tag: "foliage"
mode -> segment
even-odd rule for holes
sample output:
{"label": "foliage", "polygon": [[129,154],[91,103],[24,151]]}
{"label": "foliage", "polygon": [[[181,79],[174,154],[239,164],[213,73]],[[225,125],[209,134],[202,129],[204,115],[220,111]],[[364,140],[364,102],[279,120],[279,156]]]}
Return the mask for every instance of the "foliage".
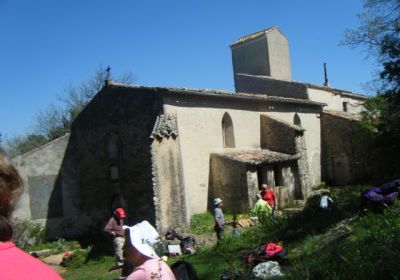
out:
{"label": "foliage", "polygon": [[400,4],[398,0],[364,0],[364,12],[358,15],[360,22],[358,28],[346,31],[344,43],[353,46],[360,46],[367,49],[374,55],[381,66],[379,79],[379,84],[377,96],[372,98],[366,102],[362,125],[374,140],[370,149],[372,151],[371,158],[375,159],[371,163],[377,175],[388,177],[397,177],[400,171],[400,165],[398,159],[400,155],[400,150],[397,145],[400,141],[400,113],[399,109],[400,103]]}
{"label": "foliage", "polygon": [[397,270],[397,260],[396,256],[400,253],[400,237],[398,228],[400,224],[400,210],[398,206],[389,209],[382,215],[370,214],[362,217],[352,225],[355,233],[349,238],[336,244],[333,244],[321,250],[316,250],[318,243],[314,244],[313,249],[310,254],[304,254],[293,260],[293,266],[286,278],[289,279],[322,279],[397,279],[399,274]]}
{"label": "foliage", "polygon": [[4,154],[5,150],[4,151],[4,146],[2,134],[0,132],[0,154]]}
{"label": "foliage", "polygon": [[51,250],[53,254],[63,253],[64,252],[77,250],[81,249],[81,246],[78,241],[72,240],[68,240],[61,238],[55,241],[51,242],[45,242],[34,244],[36,245],[28,246],[24,247],[23,249],[27,251],[38,251],[46,249],[50,249]]}
{"label": "foliage", "polygon": [[71,253],[67,252],[69,253],[64,254],[64,256],[63,265],[66,267],[73,268],[77,268],[81,267],[87,263],[88,253],[90,251],[90,247],[89,249],[83,250],[76,250]]}
{"label": "foliage", "polygon": [[48,139],[44,136],[40,134],[29,134],[25,136],[15,136],[11,138],[6,138],[6,142],[4,146],[4,149],[8,157],[13,157],[17,155],[23,154],[36,148],[39,147],[48,142]]}
{"label": "foliage", "polygon": [[37,223],[27,220],[18,220],[14,222],[13,229],[13,240],[17,246],[25,249],[29,247],[34,245],[43,243],[45,239],[46,232],[44,227]]}
{"label": "foliage", "polygon": [[359,20],[359,26],[354,29],[347,29],[342,44],[358,47],[360,46],[366,48],[371,53],[378,56],[383,42],[386,37],[398,36],[400,15],[400,4],[398,0],[363,0],[363,12],[357,15]]}
{"label": "foliage", "polygon": [[213,232],[214,220],[214,218],[212,214],[207,212],[207,213],[200,214],[196,214],[191,217],[190,224],[190,230],[192,233],[197,234],[209,233]]}

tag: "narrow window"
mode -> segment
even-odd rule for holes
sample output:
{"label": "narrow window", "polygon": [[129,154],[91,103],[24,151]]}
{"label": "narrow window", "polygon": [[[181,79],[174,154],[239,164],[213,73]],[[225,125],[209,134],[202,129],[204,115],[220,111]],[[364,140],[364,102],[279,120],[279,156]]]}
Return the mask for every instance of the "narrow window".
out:
{"label": "narrow window", "polygon": [[348,102],[343,102],[343,110],[344,112],[348,112]]}
{"label": "narrow window", "polygon": [[300,126],[301,126],[301,120],[298,114],[296,112],[294,116],[294,121],[293,121],[295,125]]}
{"label": "narrow window", "polygon": [[222,126],[223,140],[223,144],[224,148],[234,148],[235,146],[234,134],[234,130],[232,120],[229,114],[227,113],[225,113],[222,119]]}
{"label": "narrow window", "polygon": [[117,134],[113,133],[112,133],[108,135],[107,139],[106,148],[107,158],[110,160],[114,160],[119,158],[119,138]]}
{"label": "narrow window", "polygon": [[110,168],[110,179],[113,181],[119,180],[119,170],[118,166],[112,165]]}

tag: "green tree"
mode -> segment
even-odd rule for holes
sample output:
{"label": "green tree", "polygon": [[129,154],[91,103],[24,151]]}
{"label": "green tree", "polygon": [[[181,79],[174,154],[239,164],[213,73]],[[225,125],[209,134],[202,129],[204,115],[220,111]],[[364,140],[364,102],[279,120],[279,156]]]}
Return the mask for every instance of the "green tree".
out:
{"label": "green tree", "polygon": [[400,155],[400,151],[398,143],[400,143],[400,38],[400,0],[364,0],[364,9],[362,13],[358,15],[361,24],[355,29],[346,31],[344,43],[348,45],[355,46],[368,50],[369,55],[375,56],[379,65],[379,85],[377,89],[377,95],[366,102],[365,107],[362,124],[368,131],[373,138],[373,147],[370,147],[377,164],[376,169],[381,175],[392,176],[398,175],[400,171],[400,166],[399,161]]}
{"label": "green tree", "polygon": [[2,135],[0,132],[0,154],[4,154],[5,152],[4,146],[2,145],[4,145]]}
{"label": "green tree", "polygon": [[29,134],[25,136],[16,136],[9,138],[6,139],[6,142],[4,147],[6,155],[11,158],[21,154],[23,154],[41,146],[48,142],[48,140],[44,135],[36,134]]}
{"label": "green tree", "polygon": [[105,79],[114,80],[121,83],[131,84],[135,82],[135,77],[131,72],[127,72],[117,77],[113,78],[111,74],[100,65],[94,74],[78,85],[70,85],[65,88],[63,93],[59,98],[62,104],[62,106],[51,105],[38,113],[35,118],[35,133],[45,135],[51,141],[69,132],[73,121],[96,94],[104,85]]}

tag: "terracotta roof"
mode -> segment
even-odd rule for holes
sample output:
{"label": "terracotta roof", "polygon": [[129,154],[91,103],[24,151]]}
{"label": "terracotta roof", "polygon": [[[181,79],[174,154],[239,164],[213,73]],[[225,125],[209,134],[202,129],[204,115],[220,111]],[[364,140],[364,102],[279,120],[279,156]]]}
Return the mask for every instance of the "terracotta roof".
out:
{"label": "terracotta roof", "polygon": [[340,111],[328,110],[324,110],[323,113],[329,115],[346,119],[354,121],[359,121],[361,120],[361,116],[357,114],[354,114],[346,112]]}
{"label": "terracotta roof", "polygon": [[178,130],[176,114],[165,114],[167,115],[163,115],[157,116],[157,119],[150,137],[152,139],[156,138],[160,138],[174,136],[178,136],[179,134]]}
{"label": "terracotta roof", "polygon": [[267,33],[273,30],[277,29],[276,25],[275,27],[273,27],[261,30],[254,33],[252,33],[243,37],[242,37],[234,42],[230,45],[231,47],[251,40],[262,36]]}
{"label": "terracotta roof", "polygon": [[229,149],[224,149],[218,152],[213,152],[212,154],[225,158],[241,162],[246,163],[257,165],[268,163],[274,163],[291,161],[296,160],[300,158],[300,154],[290,155],[286,154],[272,151],[264,149],[245,149],[227,148]]}
{"label": "terracotta roof", "polygon": [[291,98],[275,96],[270,96],[262,94],[257,94],[234,92],[230,92],[221,90],[209,89],[199,89],[185,88],[163,87],[137,86],[135,85],[125,84],[112,82],[110,81],[108,86],[121,87],[139,89],[148,90],[152,90],[158,93],[167,93],[179,95],[190,94],[206,96],[212,96],[232,98],[243,99],[258,100],[262,100],[274,102],[285,103],[293,103],[310,105],[317,106],[326,106],[326,104],[309,100],[295,98]]}

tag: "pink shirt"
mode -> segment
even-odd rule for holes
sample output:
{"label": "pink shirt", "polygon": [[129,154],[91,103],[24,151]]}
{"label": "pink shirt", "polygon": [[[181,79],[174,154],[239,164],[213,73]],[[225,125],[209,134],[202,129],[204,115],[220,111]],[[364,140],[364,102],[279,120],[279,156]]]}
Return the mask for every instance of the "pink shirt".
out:
{"label": "pink shirt", "polygon": [[36,259],[20,249],[16,247],[14,243],[10,241],[6,242],[0,244],[0,279],[9,280],[33,279],[48,280],[58,280],[62,279],[56,272],[40,260]]}
{"label": "pink shirt", "polygon": [[125,280],[159,280],[157,279],[166,280],[176,280],[175,276],[167,264],[160,259],[154,258],[146,261],[142,265],[137,267]]}

